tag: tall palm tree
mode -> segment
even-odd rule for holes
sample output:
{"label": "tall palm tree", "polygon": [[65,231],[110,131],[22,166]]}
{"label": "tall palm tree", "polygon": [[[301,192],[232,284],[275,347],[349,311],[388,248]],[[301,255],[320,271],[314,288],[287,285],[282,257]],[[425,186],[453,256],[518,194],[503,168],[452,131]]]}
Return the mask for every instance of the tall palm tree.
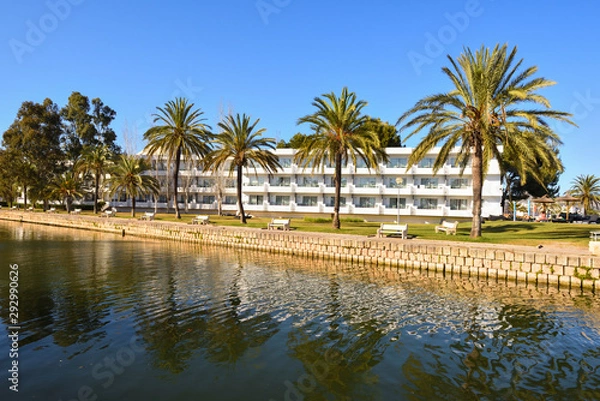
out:
{"label": "tall palm tree", "polygon": [[109,188],[109,192],[112,197],[114,194],[124,192],[132,201],[131,217],[135,217],[136,198],[142,195],[152,194],[156,194],[161,190],[158,182],[153,176],[142,174],[151,168],[150,164],[143,158],[133,155],[127,155],[125,154],[120,156],[116,164],[110,172],[110,177],[108,180]]}
{"label": "tall palm tree", "polygon": [[52,196],[56,197],[65,202],[67,212],[71,212],[72,201],[83,196],[82,191],[82,181],[78,174],[72,171],[69,171],[57,176],[50,186]]}
{"label": "tall palm tree", "polygon": [[599,206],[600,204],[600,177],[596,177],[595,175],[579,175],[572,181],[572,185],[570,189],[570,195],[579,198],[584,210],[584,215],[590,210]]}
{"label": "tall palm tree", "polygon": [[471,237],[481,237],[481,213],[483,180],[489,163],[495,157],[502,166],[506,160],[517,171],[523,181],[529,176],[543,183],[539,166],[551,166],[558,171],[562,171],[562,164],[554,148],[561,143],[559,136],[548,126],[547,119],[561,120],[573,124],[568,118],[570,114],[551,109],[549,101],[536,92],[541,89],[556,84],[546,79],[532,77],[538,71],[535,66],[520,70],[523,60],[516,61],[516,47],[509,52],[506,45],[497,45],[491,51],[483,46],[474,53],[469,48],[455,60],[448,56],[451,66],[442,69],[453,85],[452,91],[424,97],[399,118],[398,124],[405,122],[401,129],[413,128],[408,138],[425,129],[429,130],[408,159],[408,168],[417,163],[437,144],[444,142],[434,164],[434,174],[442,167],[455,147],[459,148],[457,160],[463,171],[471,160],[472,165],[473,187],[473,216]]}
{"label": "tall palm tree", "polygon": [[237,197],[241,222],[246,225],[246,218],[242,201],[242,184],[243,168],[248,167],[255,168],[259,166],[269,173],[281,167],[276,155],[272,152],[275,148],[275,140],[271,138],[263,138],[262,134],[267,130],[263,128],[255,130],[259,119],[251,123],[250,116],[237,114],[234,116],[229,114],[218,125],[221,132],[216,135],[215,142],[218,147],[206,156],[205,165],[214,172],[220,171],[223,167],[228,168],[230,178],[235,170],[237,174],[236,181]]}
{"label": "tall palm tree", "polygon": [[369,116],[361,115],[361,111],[368,103],[357,99],[356,93],[351,92],[345,87],[338,98],[333,92],[315,98],[312,104],[318,109],[312,114],[304,116],[298,120],[298,124],[308,123],[314,132],[302,141],[294,157],[296,163],[304,167],[312,165],[314,169],[327,163],[334,165],[334,183],[335,189],[333,226],[336,230],[340,228],[340,220],[339,216],[342,175],[342,166],[350,159],[356,164],[357,157],[362,159],[369,168],[376,167],[378,162],[387,160],[385,149],[381,145],[378,134],[368,126]]}
{"label": "tall palm tree", "polygon": [[173,195],[176,218],[181,219],[178,203],[178,177],[182,155],[186,160],[193,156],[204,157],[210,150],[210,141],[213,136],[210,132],[210,127],[204,123],[203,112],[199,109],[194,109],[194,104],[183,98],[177,98],[173,101],[167,102],[163,108],[157,107],[159,112],[154,115],[154,123],[160,123],[144,133],[144,139],[149,142],[145,149],[148,155],[166,155],[168,164],[174,163],[173,176],[173,182],[174,188]]}
{"label": "tall palm tree", "polygon": [[100,184],[104,177],[107,169],[111,162],[112,154],[108,146],[101,144],[103,145],[91,146],[86,146],[82,152],[81,169],[86,172],[90,172],[94,178],[94,200],[93,211],[95,215],[98,211],[98,201]]}

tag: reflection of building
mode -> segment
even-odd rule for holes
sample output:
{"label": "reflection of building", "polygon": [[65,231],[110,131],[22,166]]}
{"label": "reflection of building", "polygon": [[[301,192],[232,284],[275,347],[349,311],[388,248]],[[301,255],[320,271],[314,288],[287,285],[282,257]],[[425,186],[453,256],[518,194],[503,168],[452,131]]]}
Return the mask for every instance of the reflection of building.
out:
{"label": "reflection of building", "polygon": [[[389,162],[379,165],[377,169],[367,169],[361,161],[343,166],[342,174],[341,215],[359,215],[372,219],[376,216],[396,217],[400,207],[400,215],[406,219],[441,218],[472,218],[472,185],[471,168],[467,167],[461,177],[459,167],[454,166],[456,158],[451,156],[448,163],[434,175],[432,166],[439,149],[435,149],[417,165],[407,170],[407,162],[412,148],[387,148]],[[270,175],[261,168],[245,170],[243,180],[243,201],[246,212],[256,214],[291,215],[332,214],[334,201],[333,166],[301,168],[293,162],[294,149],[276,149],[282,169]],[[182,209],[187,205],[189,210],[216,211],[220,192],[224,212],[233,213],[237,210],[236,201],[235,177],[228,177],[227,172],[218,174],[202,171],[196,161],[182,163],[179,182],[179,195]],[[495,159],[488,168],[487,175],[483,188],[482,216],[500,215],[502,191],[500,169]],[[158,208],[166,208],[167,194],[166,190],[170,173],[164,160],[154,159],[151,173],[160,180],[163,191],[158,200]],[[154,208],[154,200],[148,197],[138,200],[137,207]],[[127,206],[124,202],[115,206]]]}

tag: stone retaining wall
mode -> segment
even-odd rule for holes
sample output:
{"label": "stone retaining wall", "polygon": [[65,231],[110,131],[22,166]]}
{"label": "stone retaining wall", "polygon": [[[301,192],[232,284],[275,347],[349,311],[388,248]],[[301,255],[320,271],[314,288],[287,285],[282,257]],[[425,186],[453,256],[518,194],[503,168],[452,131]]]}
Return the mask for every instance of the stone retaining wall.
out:
{"label": "stone retaining wall", "polygon": [[325,234],[233,227],[191,225],[187,224],[155,221],[151,222],[89,216],[59,215],[13,211],[0,211],[0,220],[5,220],[100,231],[142,237],[177,240],[295,255],[311,258],[329,259],[379,265],[391,268],[409,268],[472,276],[493,280],[519,281],[563,288],[595,290],[600,286],[600,257],[570,253],[554,253],[530,247],[420,240],[403,240],[395,238],[367,238],[362,236]]}

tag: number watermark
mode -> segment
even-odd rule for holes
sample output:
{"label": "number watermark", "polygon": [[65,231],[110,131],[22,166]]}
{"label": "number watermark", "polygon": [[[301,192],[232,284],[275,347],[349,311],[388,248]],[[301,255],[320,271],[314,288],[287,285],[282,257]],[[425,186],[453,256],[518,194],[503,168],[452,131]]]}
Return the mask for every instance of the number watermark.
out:
{"label": "number watermark", "polygon": [[8,371],[9,375],[8,379],[9,383],[9,389],[15,392],[19,392],[19,333],[20,329],[19,322],[19,266],[16,264],[10,264],[9,275],[9,309],[8,307],[9,317],[8,335],[9,341],[9,352],[8,352],[10,363]]}

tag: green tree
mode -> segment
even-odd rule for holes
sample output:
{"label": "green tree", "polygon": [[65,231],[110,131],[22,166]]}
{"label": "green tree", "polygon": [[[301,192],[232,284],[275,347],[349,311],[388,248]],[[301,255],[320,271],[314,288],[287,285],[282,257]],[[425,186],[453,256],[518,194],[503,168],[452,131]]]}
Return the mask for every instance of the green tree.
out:
{"label": "green tree", "polygon": [[54,177],[64,170],[64,154],[61,149],[61,140],[63,133],[58,106],[49,99],[45,99],[43,103],[25,102],[21,105],[15,120],[3,135],[2,144],[6,152],[5,157],[10,160],[10,173],[21,188],[24,194],[25,205],[27,201],[29,188],[35,184],[42,184],[47,187]]}
{"label": "green tree", "polygon": [[108,179],[109,193],[112,196],[118,193],[125,193],[127,197],[131,198],[132,203],[131,216],[135,218],[136,198],[143,195],[158,194],[160,190],[159,182],[153,177],[143,173],[150,170],[151,166],[145,159],[132,155],[122,154],[119,158],[117,162],[110,172],[110,178]]}
{"label": "green tree", "polygon": [[67,212],[71,212],[72,201],[83,196],[82,191],[82,181],[78,174],[72,171],[69,171],[57,176],[51,184],[51,194],[65,203]]}
{"label": "green tree", "polygon": [[178,180],[181,158],[190,159],[194,156],[203,157],[211,150],[210,143],[213,137],[208,125],[204,124],[203,112],[199,109],[193,109],[194,104],[183,98],[177,98],[173,101],[167,102],[164,108],[157,107],[159,112],[154,115],[154,123],[161,123],[149,129],[144,135],[144,139],[149,141],[145,149],[148,155],[166,155],[168,164],[174,163],[173,176],[173,198],[176,217],[181,219],[178,203]]}
{"label": "green tree", "polygon": [[18,180],[14,173],[13,164],[13,159],[8,151],[4,149],[0,149],[0,196],[11,208],[18,195]]}
{"label": "green tree", "polygon": [[298,124],[310,123],[310,128],[314,133],[305,138],[295,155],[295,162],[304,167],[312,165],[314,169],[328,162],[335,167],[334,178],[335,193],[334,205],[333,228],[340,229],[339,213],[342,176],[342,166],[350,159],[356,164],[356,158],[361,158],[370,169],[376,167],[378,162],[387,160],[387,156],[377,133],[369,128],[366,124],[370,119],[360,113],[367,104],[364,100],[357,100],[356,94],[344,87],[339,98],[332,92],[315,98],[312,105],[316,107],[317,111],[298,120]]}
{"label": "green tree", "polygon": [[103,144],[94,146],[90,145],[83,148],[81,163],[81,170],[86,173],[88,172],[93,176],[94,182],[94,202],[93,211],[96,215],[98,211],[98,207],[99,191],[100,185],[104,179],[107,170],[110,165],[113,155],[110,151],[108,146]]}
{"label": "green tree", "polygon": [[116,135],[110,126],[116,115],[116,112],[106,105],[98,98],[93,99],[91,103],[88,97],[83,95],[79,92],[73,92],[69,97],[67,105],[61,110],[61,114],[65,122],[66,134],[65,142],[64,146],[69,158],[74,159],[81,155],[85,147],[92,146],[106,145],[112,153],[120,153],[120,149],[115,143],[116,139]]}
{"label": "green tree", "polygon": [[584,214],[600,205],[600,178],[593,175],[579,175],[572,181],[572,185],[570,189],[570,195],[579,198],[584,210]]}
{"label": "green tree", "polygon": [[217,146],[206,158],[205,165],[214,172],[224,167],[228,169],[230,178],[235,170],[237,174],[236,181],[237,197],[241,222],[246,225],[246,218],[242,201],[242,186],[243,168],[248,167],[256,168],[258,165],[268,172],[281,168],[277,156],[272,152],[275,148],[275,140],[271,138],[263,138],[262,134],[267,130],[263,128],[255,130],[259,119],[251,123],[250,116],[237,114],[236,116],[228,115],[218,125],[221,132],[216,135],[215,142]]}
{"label": "green tree", "polygon": [[435,173],[443,166],[454,148],[459,147],[457,162],[463,169],[472,161],[473,191],[473,216],[471,237],[481,237],[481,213],[483,180],[490,161],[495,157],[502,166],[504,160],[501,145],[504,149],[504,154],[510,155],[510,164],[524,181],[530,176],[542,182],[539,165],[553,166],[557,170],[562,171],[562,164],[554,149],[561,143],[559,136],[548,126],[547,119],[555,119],[572,123],[568,118],[569,114],[551,109],[548,100],[536,92],[541,89],[556,84],[546,79],[532,77],[538,71],[535,66],[520,70],[523,60],[515,61],[517,47],[509,53],[506,45],[497,46],[492,50],[482,47],[474,53],[469,48],[456,60],[448,56],[452,68],[444,67],[443,71],[453,84],[453,90],[423,98],[399,118],[398,124],[405,122],[402,129],[413,128],[408,138],[425,129],[429,130],[408,159],[408,168],[417,163],[436,145],[444,142],[433,166]]}
{"label": "green tree", "polygon": [[365,124],[365,129],[371,131],[376,132],[380,140],[381,146],[385,148],[390,147],[401,147],[401,140],[399,135],[395,126],[383,121],[378,118],[369,117]]}

